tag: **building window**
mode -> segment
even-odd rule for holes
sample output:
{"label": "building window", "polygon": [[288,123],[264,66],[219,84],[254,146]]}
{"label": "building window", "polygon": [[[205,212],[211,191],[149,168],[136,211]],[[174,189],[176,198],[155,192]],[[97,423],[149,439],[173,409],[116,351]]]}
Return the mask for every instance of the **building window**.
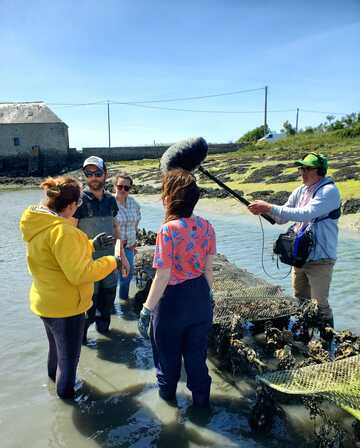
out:
{"label": "building window", "polygon": [[20,145],[20,141],[19,137],[14,137],[13,142],[14,142],[14,146],[18,146]]}

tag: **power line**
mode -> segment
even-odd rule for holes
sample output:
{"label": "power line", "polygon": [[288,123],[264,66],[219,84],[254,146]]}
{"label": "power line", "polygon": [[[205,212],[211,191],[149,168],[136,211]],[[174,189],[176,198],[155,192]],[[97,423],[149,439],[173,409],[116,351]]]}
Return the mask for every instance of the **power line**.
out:
{"label": "power line", "polygon": [[[128,103],[127,106],[131,106],[141,108],[161,110],[171,111],[186,112],[200,113],[217,114],[255,114],[259,113],[263,114],[264,110],[239,111],[214,110],[205,110],[193,109],[173,108],[157,106],[153,106],[135,103]],[[267,112],[277,113],[293,112],[297,109],[290,109],[288,110],[271,110]]]}
{"label": "power line", "polygon": [[181,101],[196,100],[210,98],[225,96],[231,96],[243,93],[246,93],[265,90],[262,86],[261,88],[248,89],[244,90],[235,91],[216,94],[204,95],[200,96],[182,97],[167,99],[146,100],[136,101],[128,101],[124,102],[120,101],[112,101],[113,104],[144,104],[151,103],[174,102]]}
{"label": "power line", "polygon": [[84,103],[48,103],[49,105],[56,106],[69,106],[67,107],[76,106],[85,106],[105,104],[109,103],[112,104],[126,105],[135,104],[147,104],[152,103],[173,102],[182,101],[197,100],[216,97],[229,96],[237,95],[242,93],[246,93],[264,90],[264,87],[259,87],[261,88],[246,89],[235,91],[225,92],[216,94],[212,94],[199,96],[181,97],[164,99],[144,100],[130,101],[116,101],[118,100],[109,101],[105,100],[101,101]]}
{"label": "power line", "polygon": [[[265,90],[266,93],[266,87],[259,88],[247,89],[199,96],[181,97],[161,99],[130,101],[100,100],[100,101],[76,103],[47,103],[51,106],[64,107],[78,107],[110,105],[108,104],[137,107],[147,109],[163,110],[168,111],[197,113],[216,114],[256,114],[264,113],[264,110],[247,110],[243,111],[233,110],[211,110],[180,108],[172,107],[152,106],[149,104],[156,103],[176,102],[183,101],[200,100],[202,99],[237,95],[243,93],[253,92]],[[334,115],[348,115],[344,112],[334,112],[314,110],[302,109],[295,109],[273,110],[267,110],[267,112],[276,113],[284,113],[300,111],[304,113],[310,113]]]}
{"label": "power line", "polygon": [[[62,107],[71,107],[99,105],[119,105],[149,109],[183,112],[201,113],[214,114],[256,114],[260,113],[262,114],[265,112],[262,110],[251,110],[245,111],[229,110],[231,111],[223,110],[208,110],[198,109],[176,108],[159,106],[155,106],[147,105],[142,103],[134,102],[123,102],[103,101],[105,102],[83,103],[72,104],[62,103],[48,103],[48,105]],[[286,110],[268,110],[268,112],[275,113],[280,113],[293,112],[297,109],[288,109]]]}
{"label": "power line", "polygon": [[107,101],[100,101],[96,102],[80,103],[46,103],[51,106],[68,107],[88,106],[101,105],[107,104]]}
{"label": "power line", "polygon": [[347,113],[343,112],[328,112],[324,111],[312,110],[298,109],[302,112],[309,113],[329,114],[330,115],[347,115]]}

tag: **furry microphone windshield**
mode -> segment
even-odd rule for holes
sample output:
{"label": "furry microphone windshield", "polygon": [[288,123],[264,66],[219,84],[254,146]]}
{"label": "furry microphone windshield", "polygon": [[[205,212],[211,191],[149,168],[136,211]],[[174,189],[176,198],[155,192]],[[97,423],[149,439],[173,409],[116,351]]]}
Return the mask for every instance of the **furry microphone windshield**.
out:
{"label": "furry microphone windshield", "polygon": [[188,171],[192,171],[199,167],[199,166],[206,158],[208,150],[208,145],[204,138],[200,137],[196,138],[193,138],[180,141],[170,146],[161,157],[160,164],[160,169],[163,174],[172,169],[181,168]]}

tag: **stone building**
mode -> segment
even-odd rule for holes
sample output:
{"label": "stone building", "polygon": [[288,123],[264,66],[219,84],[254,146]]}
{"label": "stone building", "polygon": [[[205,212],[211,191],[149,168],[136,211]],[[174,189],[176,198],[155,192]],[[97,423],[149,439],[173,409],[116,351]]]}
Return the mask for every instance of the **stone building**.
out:
{"label": "stone building", "polygon": [[59,172],[66,165],[69,151],[68,126],[43,102],[15,102],[11,103],[0,103],[0,175],[20,175],[24,176],[33,175],[45,175]]}

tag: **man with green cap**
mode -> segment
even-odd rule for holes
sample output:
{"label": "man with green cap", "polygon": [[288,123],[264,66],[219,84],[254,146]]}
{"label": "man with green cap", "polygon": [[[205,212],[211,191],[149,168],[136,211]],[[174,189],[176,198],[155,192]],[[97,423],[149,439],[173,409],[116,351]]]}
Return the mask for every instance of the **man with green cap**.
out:
{"label": "man with green cap", "polygon": [[333,268],[336,260],[336,255],[338,235],[338,221],[341,203],[340,194],[332,178],[327,176],[328,162],[324,154],[310,153],[295,162],[302,177],[303,184],[291,193],[286,203],[282,206],[275,205],[261,200],[256,200],[249,205],[249,210],[254,214],[270,214],[279,225],[290,221],[295,222],[291,229],[297,233],[310,225],[314,239],[314,244],[306,261],[301,267],[292,267],[292,285],[295,297],[299,299],[300,303],[311,299],[317,299],[320,317],[324,325],[334,326],[333,315],[328,299]]}

